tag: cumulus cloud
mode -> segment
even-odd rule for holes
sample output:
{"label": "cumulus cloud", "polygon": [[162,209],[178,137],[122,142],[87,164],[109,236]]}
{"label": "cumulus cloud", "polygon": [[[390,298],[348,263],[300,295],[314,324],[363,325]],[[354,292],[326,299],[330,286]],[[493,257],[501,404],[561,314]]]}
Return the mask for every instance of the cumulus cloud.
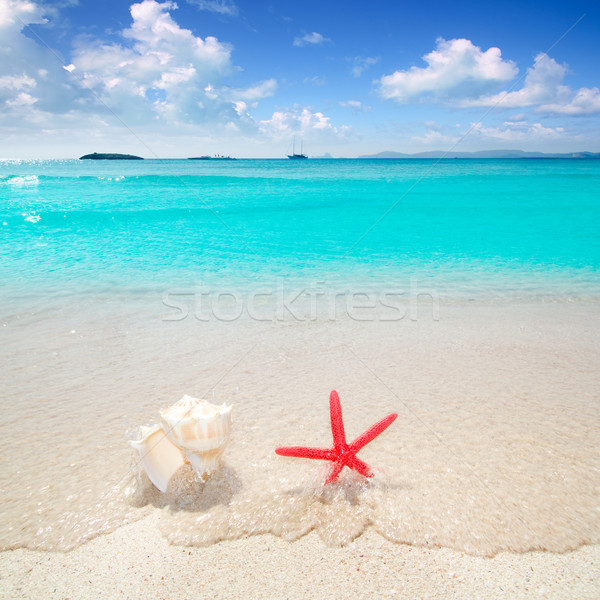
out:
{"label": "cumulus cloud", "polygon": [[439,99],[443,98],[479,95],[487,89],[493,88],[514,78],[518,70],[513,62],[502,60],[500,48],[492,47],[484,52],[467,39],[457,39],[447,40],[439,38],[436,49],[423,57],[428,66],[423,68],[414,66],[407,70],[401,70],[382,77],[379,81],[379,91],[383,98],[405,103],[420,97],[427,96]]}
{"label": "cumulus cloud", "polygon": [[254,139],[261,126],[250,114],[262,100],[277,93],[277,80],[270,78],[240,88],[225,84],[241,70],[232,64],[230,45],[210,36],[200,37],[178,24],[174,18],[175,3],[144,0],[131,5],[131,25],[119,32],[113,32],[110,41],[94,39],[89,36],[75,38],[71,54],[63,58],[24,33],[24,23],[53,23],[58,11],[50,11],[29,0],[0,0],[0,123],[5,144],[29,154],[33,151],[21,141],[26,138],[33,149],[33,139],[53,139],[52,151],[95,143],[97,148],[124,139],[123,122],[136,136],[124,135],[133,144],[138,144],[138,153],[149,151],[142,139],[153,145],[160,139],[161,151],[175,156],[182,149],[176,139],[187,139],[206,144],[229,139]]}
{"label": "cumulus cloud", "polygon": [[194,5],[199,9],[229,16],[236,16],[240,13],[237,5],[229,0],[188,0],[189,3]]}
{"label": "cumulus cloud", "polygon": [[297,133],[305,135],[308,134],[327,134],[337,136],[342,136],[349,132],[349,127],[345,126],[337,127],[332,125],[330,117],[326,117],[322,112],[312,112],[309,108],[304,108],[300,111],[296,110],[275,111],[270,119],[259,121],[259,128],[262,134],[275,138],[288,138],[293,134]]}
{"label": "cumulus cloud", "polygon": [[36,23],[46,23],[45,15],[46,11],[34,2],[15,0],[4,0],[0,5],[0,31],[5,35],[14,35],[14,32],[20,32],[24,25]]}
{"label": "cumulus cloud", "polygon": [[562,84],[567,70],[566,65],[561,65],[544,53],[540,53],[536,57],[533,67],[528,69],[522,89],[500,93],[462,101],[461,106],[491,106],[500,105],[504,107],[521,107],[534,106],[554,100],[564,100],[570,96],[570,89]]}
{"label": "cumulus cloud", "polygon": [[10,90],[15,90],[32,89],[37,85],[37,81],[31,77],[24,73],[20,75],[6,75],[0,77],[0,89],[4,88]]}
{"label": "cumulus cloud", "polygon": [[129,44],[104,44],[86,41],[78,43],[72,56],[74,71],[104,102],[129,118],[145,119],[153,112],[171,120],[190,121],[221,108],[215,104],[219,95],[212,92],[214,84],[233,71],[233,67],[230,59],[231,47],[210,36],[203,39],[195,36],[190,30],[182,28],[175,22],[169,11],[177,7],[173,2],[160,3],[153,0],[145,0],[130,7],[133,23],[122,34]]}
{"label": "cumulus cloud", "polygon": [[25,92],[19,92],[19,94],[15,97],[6,101],[6,106],[13,107],[26,106],[28,107],[34,105],[38,100],[38,99]]}
{"label": "cumulus cloud", "polygon": [[598,87],[590,88],[583,87],[578,90],[570,101],[562,104],[553,103],[542,105],[539,109],[540,112],[545,112],[557,114],[574,115],[588,115],[600,113],[600,90]]}
{"label": "cumulus cloud", "polygon": [[[197,122],[226,123],[238,117],[231,97],[221,97],[213,91],[223,78],[235,71],[231,61],[231,46],[210,36],[203,39],[177,24],[169,13],[176,8],[176,3],[145,0],[130,6],[132,24],[121,33],[122,43],[105,43],[87,38],[76,41],[70,61],[61,62],[58,53],[50,50],[23,34],[24,26],[31,23],[45,23],[48,13],[44,7],[28,0],[3,0],[0,4],[0,104],[5,107],[5,120],[21,115],[30,123],[42,121],[44,115],[81,116],[107,112],[107,107],[131,125],[162,119],[172,122]],[[239,100],[244,100],[244,96],[264,97],[275,82],[268,81],[240,92]]]}
{"label": "cumulus cloud", "polygon": [[532,66],[527,70],[522,87],[516,90],[508,90],[495,93],[486,93],[484,88],[496,87],[516,77],[518,70],[512,61],[503,60],[499,48],[490,48],[484,52],[467,39],[444,40],[438,38],[436,50],[424,56],[427,67],[414,67],[382,77],[378,82],[381,97],[403,103],[416,100],[442,101],[461,108],[478,107],[520,108],[532,107],[536,112],[563,115],[590,115],[600,113],[600,88],[583,87],[575,91],[563,83],[568,70],[567,64],[560,64],[545,53],[538,53]]}
{"label": "cumulus cloud", "polygon": [[[256,125],[249,111],[258,107],[259,101],[270,96],[274,95],[277,89],[277,81],[272,78],[253,85],[246,88],[236,88],[222,87],[217,89],[211,85],[207,85],[204,91],[206,95],[209,99],[217,104],[225,105],[229,104],[244,124],[249,125],[255,129]],[[229,128],[233,127],[230,123]]]}
{"label": "cumulus cloud", "polygon": [[1,115],[7,120],[12,120],[22,114],[21,108],[35,106],[37,110],[53,113],[64,111],[64,107],[81,98],[81,93],[75,81],[61,67],[56,55],[21,32],[30,24],[43,24],[47,22],[47,16],[53,12],[33,2],[20,0],[3,0],[0,4],[0,105],[8,109]]}
{"label": "cumulus cloud", "polygon": [[544,53],[540,53],[536,56],[533,67],[528,69],[523,85],[519,90],[503,92],[492,95],[485,95],[475,99],[465,99],[459,104],[464,107],[473,106],[497,106],[501,108],[534,107],[535,112],[569,115],[588,115],[600,113],[600,91],[597,87],[591,88],[583,87],[575,91],[563,83],[568,71],[568,65],[560,64]]}
{"label": "cumulus cloud", "polygon": [[371,57],[364,57],[356,56],[352,61],[353,65],[351,71],[352,75],[355,77],[360,77],[366,69],[367,70],[371,66],[379,62],[379,58]]}
{"label": "cumulus cloud", "polygon": [[330,39],[325,37],[321,34],[316,32],[313,32],[300,37],[296,37],[294,40],[293,45],[299,47],[307,45],[319,45],[331,41]]}

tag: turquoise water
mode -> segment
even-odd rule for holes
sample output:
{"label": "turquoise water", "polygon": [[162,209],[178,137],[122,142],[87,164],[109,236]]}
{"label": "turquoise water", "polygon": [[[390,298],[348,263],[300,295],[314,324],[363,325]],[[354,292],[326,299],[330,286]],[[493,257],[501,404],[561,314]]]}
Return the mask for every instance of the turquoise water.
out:
{"label": "turquoise water", "polygon": [[239,287],[274,281],[368,283],[378,286],[415,279],[435,288],[441,296],[461,298],[475,296],[595,297],[600,291],[600,160],[309,160],[300,163],[282,160],[241,160],[221,163],[183,160],[97,161],[57,161],[5,161],[0,163],[0,283],[9,294],[47,294],[91,290],[130,290],[202,283]]}

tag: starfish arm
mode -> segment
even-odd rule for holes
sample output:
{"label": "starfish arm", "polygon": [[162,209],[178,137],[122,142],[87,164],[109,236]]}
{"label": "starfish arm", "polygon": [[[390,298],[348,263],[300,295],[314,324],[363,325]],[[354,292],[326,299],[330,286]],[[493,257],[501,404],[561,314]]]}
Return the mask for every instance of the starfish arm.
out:
{"label": "starfish arm", "polygon": [[334,446],[338,450],[346,449],[346,440],[342,414],[340,401],[337,393],[335,390],[330,393],[330,415]]}
{"label": "starfish arm", "polygon": [[348,466],[356,471],[362,475],[366,477],[372,477],[373,473],[371,467],[366,463],[357,457],[353,455],[347,462]]}
{"label": "starfish arm", "polygon": [[344,463],[340,461],[334,463],[333,468],[330,473],[325,483],[328,484],[333,482],[336,481],[344,466]]}
{"label": "starfish arm", "polygon": [[279,447],[275,449],[276,454],[281,456],[328,460],[335,460],[336,454],[329,448],[312,448],[295,446],[297,447]]}
{"label": "starfish arm", "polygon": [[390,426],[397,417],[397,413],[392,413],[379,421],[372,426],[352,442],[349,446],[350,450],[355,453],[357,452],[381,433],[388,427]]}

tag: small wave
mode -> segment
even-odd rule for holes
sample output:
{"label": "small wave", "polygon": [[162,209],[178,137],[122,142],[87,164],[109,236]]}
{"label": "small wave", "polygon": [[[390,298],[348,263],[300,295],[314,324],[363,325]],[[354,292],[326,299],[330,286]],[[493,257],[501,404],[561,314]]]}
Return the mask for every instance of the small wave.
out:
{"label": "small wave", "polygon": [[32,186],[37,186],[39,182],[38,176],[34,175],[28,176],[18,176],[10,177],[0,182],[5,185],[10,185],[19,187]]}
{"label": "small wave", "polygon": [[40,221],[41,219],[42,218],[38,215],[33,214],[31,215],[22,215],[26,218],[24,220],[32,223],[36,223]]}

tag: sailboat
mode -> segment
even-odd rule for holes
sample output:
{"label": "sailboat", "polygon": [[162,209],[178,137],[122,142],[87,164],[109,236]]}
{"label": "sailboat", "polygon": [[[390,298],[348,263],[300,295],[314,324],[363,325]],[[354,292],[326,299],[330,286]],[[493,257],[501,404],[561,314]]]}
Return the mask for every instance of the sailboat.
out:
{"label": "sailboat", "polygon": [[293,144],[293,154],[288,156],[289,159],[308,159],[308,156],[303,153],[303,141],[301,141],[301,151],[298,155],[295,150],[295,137],[294,135]]}

